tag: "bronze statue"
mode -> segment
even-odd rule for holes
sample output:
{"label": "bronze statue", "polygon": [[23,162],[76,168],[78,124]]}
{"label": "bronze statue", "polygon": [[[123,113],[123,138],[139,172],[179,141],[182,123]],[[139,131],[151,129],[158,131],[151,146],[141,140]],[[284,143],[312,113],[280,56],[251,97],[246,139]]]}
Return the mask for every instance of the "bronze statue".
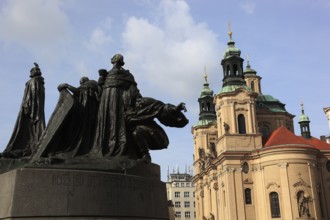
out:
{"label": "bronze statue", "polygon": [[82,77],[80,80],[80,86],[77,88],[65,83],[58,86],[58,90],[60,91],[60,98],[55,110],[50,119],[39,144],[38,149],[33,156],[33,160],[37,160],[41,157],[54,157],[64,160],[89,153],[93,144],[93,139],[95,132],[97,115],[96,114],[98,108],[99,98],[101,90],[97,82],[86,77]]}
{"label": "bronze statue", "polygon": [[[59,101],[45,129],[43,108],[44,104],[44,92],[43,81],[39,67],[37,66],[31,70],[31,79],[27,84],[20,115],[12,138],[3,156],[14,158],[31,155],[30,164],[45,164],[64,163],[68,164],[105,163],[112,161],[131,160],[135,163],[139,161],[150,163],[151,158],[148,150],[158,150],[167,148],[169,141],[165,132],[161,126],[156,123],[155,119],[165,126],[178,127],[183,127],[189,123],[182,111],[186,111],[185,104],[181,103],[177,105],[167,104],[155,99],[147,97],[142,97],[133,76],[129,70],[124,69],[124,57],[120,54],[115,54],[110,61],[113,65],[112,70],[108,71],[103,69],[99,70],[99,81],[91,80],[86,77],[81,78],[79,87],[75,87],[65,83],[58,86],[60,93]],[[31,133],[31,128],[36,133]]]}
{"label": "bronze statue", "polygon": [[8,144],[1,156],[7,158],[18,158],[26,156],[30,156],[32,151],[34,151],[41,136],[45,128],[45,121],[44,110],[45,96],[44,79],[42,75],[41,71],[37,63],[34,63],[35,66],[30,70],[30,80],[26,84],[22,102],[15,126],[12,135]]}
{"label": "bronze statue", "polygon": [[112,57],[111,62],[113,64],[113,68],[105,74],[98,81],[103,83],[102,85],[103,91],[100,100],[95,140],[94,142],[93,151],[94,156],[103,157],[123,156],[128,154],[128,139],[129,137],[128,130],[125,119],[126,112],[134,108],[136,99],[141,97],[139,90],[137,88],[137,84],[132,74],[123,68],[124,62],[122,54],[117,54]]}
{"label": "bronze statue", "polygon": [[181,111],[186,111],[185,104],[181,103],[176,106],[169,104],[165,104],[158,100],[152,98],[142,97],[137,99],[136,104],[133,112],[126,112],[126,122],[128,126],[128,130],[132,137],[130,145],[130,149],[135,151],[137,158],[145,162],[149,163],[151,162],[151,158],[149,153],[149,149],[154,150],[158,150],[163,149],[168,147],[169,141],[167,136],[165,132],[154,120],[156,118],[164,125],[172,127],[184,127],[188,122],[188,121]]}

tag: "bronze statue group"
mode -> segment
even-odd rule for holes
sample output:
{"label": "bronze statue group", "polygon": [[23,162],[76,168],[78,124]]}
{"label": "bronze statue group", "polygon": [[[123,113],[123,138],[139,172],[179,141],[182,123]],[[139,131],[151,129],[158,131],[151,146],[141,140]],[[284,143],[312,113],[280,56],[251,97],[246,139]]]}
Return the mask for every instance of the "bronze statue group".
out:
{"label": "bronze statue group", "polygon": [[44,80],[39,67],[37,63],[30,71],[30,79],[26,84],[22,103],[13,133],[7,146],[0,157],[14,159],[27,158],[34,163],[47,158],[51,161],[65,161],[74,158],[107,158],[124,157],[149,163],[152,161],[148,150],[157,150],[167,148],[169,141],[165,131],[154,119],[166,126],[177,127],[184,127],[188,122],[182,111],[186,111],[184,102],[177,105],[167,104],[155,99],[141,95],[134,78],[130,71],[123,68],[125,60],[121,54],[116,54],[111,58],[112,69],[108,71],[104,69],[99,70],[99,81],[91,80],[86,77],[81,78],[79,87],[75,87],[65,83],[58,86],[60,96],[57,105],[46,126],[44,111],[45,95]]}

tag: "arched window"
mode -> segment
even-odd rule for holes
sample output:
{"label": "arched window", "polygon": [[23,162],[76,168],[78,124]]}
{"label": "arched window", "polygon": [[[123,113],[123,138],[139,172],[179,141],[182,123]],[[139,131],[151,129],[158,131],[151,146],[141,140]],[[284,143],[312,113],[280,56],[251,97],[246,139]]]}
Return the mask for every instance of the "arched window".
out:
{"label": "arched window", "polygon": [[281,216],[280,212],[280,208],[278,194],[277,192],[272,192],[269,194],[270,206],[271,210],[271,214],[272,218],[280,218]]}
{"label": "arched window", "polygon": [[226,74],[224,75],[228,76],[230,73],[230,66],[228,64],[226,67]]}
{"label": "arched window", "polygon": [[247,188],[245,190],[245,204],[252,204],[251,189]]}
{"label": "arched window", "polygon": [[269,138],[270,133],[270,129],[268,125],[264,124],[263,124],[260,130],[261,133],[263,137],[267,138],[268,136]]}
{"label": "arched window", "polygon": [[211,110],[210,103],[211,102],[207,102],[207,111],[210,111]]}
{"label": "arched window", "polygon": [[233,67],[233,75],[238,75],[238,69],[237,64],[234,64]]}
{"label": "arched window", "polygon": [[243,114],[239,114],[238,117],[238,126],[239,134],[246,134],[246,129],[245,118]]}
{"label": "arched window", "polygon": [[252,91],[256,92],[255,91],[255,88],[254,81],[251,81],[251,87]]}

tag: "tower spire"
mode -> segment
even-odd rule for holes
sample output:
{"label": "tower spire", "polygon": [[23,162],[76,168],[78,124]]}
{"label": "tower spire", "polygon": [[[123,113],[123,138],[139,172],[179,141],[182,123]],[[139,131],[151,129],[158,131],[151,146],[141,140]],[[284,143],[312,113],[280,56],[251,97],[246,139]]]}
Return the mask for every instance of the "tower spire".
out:
{"label": "tower spire", "polygon": [[302,113],[300,117],[299,118],[299,122],[301,130],[301,136],[302,136],[307,139],[311,138],[310,125],[310,121],[308,116],[306,114],[305,116],[304,109],[304,105],[302,99],[301,100],[301,111]]}
{"label": "tower spire", "polygon": [[231,28],[230,21],[228,21],[228,34],[230,38],[231,41],[232,39],[232,33]]}
{"label": "tower spire", "polygon": [[237,86],[242,86],[246,85],[243,75],[243,62],[244,60],[240,57],[241,53],[239,49],[235,47],[235,43],[232,38],[232,32],[230,22],[228,22],[228,33],[230,38],[227,44],[228,46],[224,53],[224,57],[221,63],[223,70],[224,77],[223,78],[223,87],[226,86],[230,86],[234,85]]}
{"label": "tower spire", "polygon": [[250,57],[248,52],[246,59],[247,59],[247,64],[246,68],[251,68],[250,63]]}
{"label": "tower spire", "polygon": [[301,111],[303,115],[304,113],[304,104],[302,98],[300,98]]}
{"label": "tower spire", "polygon": [[208,84],[208,83],[207,76],[208,78],[206,71],[206,64],[204,67],[204,75],[205,83]]}
{"label": "tower spire", "polygon": [[207,78],[208,76],[206,70],[206,66],[204,66],[204,71],[203,75],[204,79],[203,89],[201,91],[200,96],[198,99],[199,104],[200,108],[199,119],[198,123],[194,126],[201,126],[199,125],[205,126],[211,123],[213,124],[216,120],[215,107],[213,102],[214,96],[213,97],[214,93],[213,91],[209,86],[208,80]]}

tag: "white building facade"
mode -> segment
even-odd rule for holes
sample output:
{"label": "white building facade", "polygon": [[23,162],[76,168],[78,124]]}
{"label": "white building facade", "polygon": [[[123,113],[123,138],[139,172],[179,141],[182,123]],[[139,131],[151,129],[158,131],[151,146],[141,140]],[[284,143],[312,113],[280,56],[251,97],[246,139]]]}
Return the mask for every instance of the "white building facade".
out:
{"label": "white building facade", "polygon": [[196,219],[195,202],[195,187],[192,181],[192,175],[186,173],[182,173],[176,172],[178,173],[173,173],[168,175],[168,179],[166,183],[167,193],[167,198],[173,202],[174,208],[175,219],[181,219],[179,220],[185,219],[194,220]]}

